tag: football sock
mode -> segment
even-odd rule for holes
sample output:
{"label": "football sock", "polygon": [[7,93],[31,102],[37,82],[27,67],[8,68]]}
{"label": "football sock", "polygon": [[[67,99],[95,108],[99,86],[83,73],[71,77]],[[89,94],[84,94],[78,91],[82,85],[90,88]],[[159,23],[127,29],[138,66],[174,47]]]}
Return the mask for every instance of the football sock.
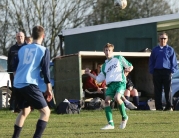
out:
{"label": "football sock", "polygon": [[37,124],[36,125],[36,130],[34,134],[33,138],[41,138],[41,136],[46,127],[47,124],[48,123],[42,120],[38,120]]}
{"label": "football sock", "polygon": [[138,107],[139,103],[139,96],[135,96],[134,95],[133,100],[134,105]]}
{"label": "football sock", "polygon": [[130,97],[129,96],[125,96],[125,97],[129,102]]}
{"label": "football sock", "polygon": [[105,112],[107,120],[110,125],[114,126],[114,124],[112,115],[112,111],[110,106],[106,106],[108,107],[105,107]]}
{"label": "football sock", "polygon": [[118,107],[120,112],[122,116],[122,120],[124,120],[128,117],[127,116],[124,103],[120,104]]}
{"label": "football sock", "polygon": [[20,133],[22,129],[23,128],[16,125],[14,125],[14,133],[12,137],[13,138],[19,138]]}

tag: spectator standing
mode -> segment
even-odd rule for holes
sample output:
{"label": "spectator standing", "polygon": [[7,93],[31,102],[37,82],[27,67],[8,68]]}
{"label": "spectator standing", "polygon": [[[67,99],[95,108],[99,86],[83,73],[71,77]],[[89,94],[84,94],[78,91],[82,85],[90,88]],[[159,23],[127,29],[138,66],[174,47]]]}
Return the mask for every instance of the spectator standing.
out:
{"label": "spectator standing", "polygon": [[164,87],[165,98],[166,100],[166,105],[164,111],[168,111],[167,110],[171,111],[173,110],[172,108],[171,89],[171,81],[172,75],[177,69],[177,60],[175,52],[173,48],[167,44],[168,40],[168,36],[167,33],[164,32],[159,35],[159,45],[153,48],[149,60],[149,70],[152,75],[153,75],[153,79],[155,98],[155,102],[156,110],[163,110],[162,103],[162,88]]}
{"label": "spectator standing", "polygon": [[[46,101],[49,101],[52,99],[52,89],[50,81],[50,73],[49,69],[50,63],[50,54],[48,49],[42,46],[41,45],[42,42],[45,36],[45,34],[44,30],[42,26],[35,26],[32,31],[33,43],[21,48],[18,52],[18,56],[19,57],[15,58],[13,67],[14,73],[14,82],[15,94],[18,95],[17,98],[18,104],[21,110],[21,111],[17,117],[16,120],[14,127],[14,132],[12,138],[19,138],[19,136],[25,120],[31,111],[30,106],[40,111],[40,117],[38,121],[37,120],[36,129],[33,138],[41,138],[41,136],[46,126],[49,119],[50,114],[50,110],[48,106]],[[47,91],[45,92],[46,100],[45,99],[43,93],[39,90],[38,85],[38,76],[40,72],[41,69],[44,76],[44,81],[46,84]]]}
{"label": "spectator standing", "polygon": [[14,57],[18,55],[17,54],[19,50],[22,46],[26,45],[25,41],[24,43],[25,36],[23,32],[18,32],[16,35],[16,44],[10,47],[9,51],[8,52],[7,66],[7,70],[9,73],[11,83],[12,91],[11,98],[9,102],[10,102],[10,106],[9,110],[16,112],[19,112],[19,110],[17,106],[16,106],[14,93],[13,86],[13,81],[14,79],[12,65],[13,65]]}

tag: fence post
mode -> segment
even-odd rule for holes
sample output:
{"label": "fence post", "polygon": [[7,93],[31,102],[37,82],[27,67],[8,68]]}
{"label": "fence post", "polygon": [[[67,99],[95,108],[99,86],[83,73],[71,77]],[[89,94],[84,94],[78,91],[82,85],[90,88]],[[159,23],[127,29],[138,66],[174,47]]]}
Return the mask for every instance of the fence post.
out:
{"label": "fence post", "polygon": [[2,105],[3,99],[2,94],[2,90],[0,88],[0,109],[2,109],[3,103]]}
{"label": "fence post", "polygon": [[9,100],[8,102],[9,89],[9,79],[7,82],[7,87],[6,100],[6,107],[7,109],[8,105]]}
{"label": "fence post", "polygon": [[56,107],[56,102],[54,94],[54,91],[52,89],[52,94],[53,102],[55,105]]}

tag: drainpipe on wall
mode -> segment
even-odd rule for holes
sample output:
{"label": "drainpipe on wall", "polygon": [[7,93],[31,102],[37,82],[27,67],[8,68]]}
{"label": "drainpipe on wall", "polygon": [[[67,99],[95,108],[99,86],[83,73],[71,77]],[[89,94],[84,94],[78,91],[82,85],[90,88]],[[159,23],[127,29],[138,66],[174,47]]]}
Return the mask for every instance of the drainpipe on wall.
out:
{"label": "drainpipe on wall", "polygon": [[64,54],[64,49],[62,47],[64,39],[63,35],[62,34],[61,32],[58,36],[59,36],[60,42],[60,52],[62,57]]}

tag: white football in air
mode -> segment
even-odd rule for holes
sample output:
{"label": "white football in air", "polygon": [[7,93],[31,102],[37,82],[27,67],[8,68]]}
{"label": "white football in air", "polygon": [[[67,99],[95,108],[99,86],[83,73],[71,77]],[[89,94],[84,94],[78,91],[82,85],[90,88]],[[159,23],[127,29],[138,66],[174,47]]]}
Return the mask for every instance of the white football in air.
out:
{"label": "white football in air", "polygon": [[119,7],[121,9],[125,9],[127,5],[127,0],[114,0],[114,6]]}

